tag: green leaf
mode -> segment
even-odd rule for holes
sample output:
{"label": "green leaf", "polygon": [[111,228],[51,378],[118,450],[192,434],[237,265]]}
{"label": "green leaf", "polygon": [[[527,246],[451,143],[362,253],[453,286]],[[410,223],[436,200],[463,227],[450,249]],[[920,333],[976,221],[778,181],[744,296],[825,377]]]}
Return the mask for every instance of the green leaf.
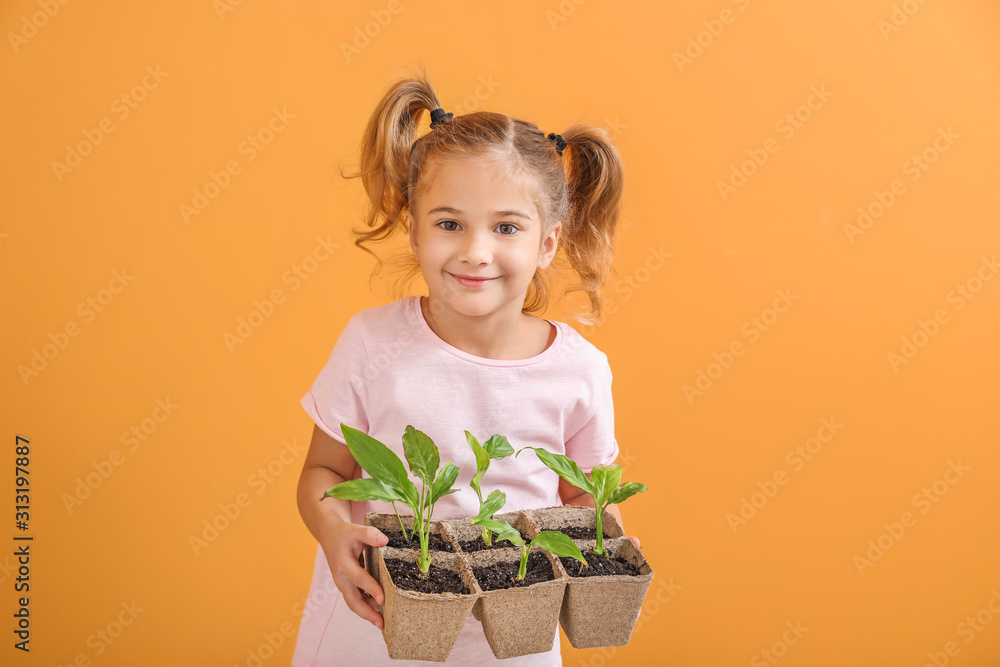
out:
{"label": "green leaf", "polygon": [[526,544],[519,532],[506,522],[489,519],[481,519],[477,517],[472,519],[472,523],[485,527],[497,534],[497,541],[507,539],[514,545],[523,547]]}
{"label": "green leaf", "polygon": [[405,456],[408,462],[411,472],[428,486],[432,484],[437,472],[440,462],[438,450],[431,439],[424,433],[415,429],[412,425],[408,425],[402,439]]}
{"label": "green leaf", "polygon": [[419,501],[417,489],[410,479],[402,462],[394,452],[376,439],[361,431],[342,423],[341,427],[346,443],[358,465],[373,478],[381,482],[388,488],[397,493],[401,502],[415,509]]}
{"label": "green leaf", "polygon": [[596,466],[592,469],[590,477],[595,490],[595,501],[598,507],[603,507],[608,503],[609,499],[619,485],[622,473],[622,469],[620,465],[616,464],[600,465]]}
{"label": "green leaf", "polygon": [[433,483],[431,490],[431,495],[429,504],[432,505],[441,497],[457,491],[458,489],[451,488],[457,478],[459,471],[458,467],[449,462],[442,468]]}
{"label": "green leaf", "polygon": [[491,519],[496,512],[503,507],[506,501],[505,494],[499,490],[494,490],[481,505],[477,518],[482,519]]}
{"label": "green leaf", "polygon": [[498,460],[513,455],[514,451],[507,438],[502,435],[496,434],[484,443],[483,447],[486,451],[491,459]]}
{"label": "green leaf", "polygon": [[565,456],[549,452],[543,448],[531,447],[525,447],[518,451],[518,455],[526,449],[534,450],[542,462],[570,484],[592,495],[596,492],[592,483],[573,460]]}
{"label": "green leaf", "polygon": [[558,557],[571,557],[582,562],[586,567],[586,561],[577,545],[564,533],[556,531],[542,531],[532,540],[529,546],[536,546],[549,552]]}
{"label": "green leaf", "polygon": [[643,484],[639,483],[626,483],[614,491],[611,495],[609,502],[612,504],[618,504],[637,493],[647,491],[647,487]]}
{"label": "green leaf", "polygon": [[480,486],[480,481],[490,465],[490,458],[488,452],[483,448],[475,437],[466,429],[465,433],[467,441],[475,456],[477,467],[477,471],[470,482],[470,486],[476,491],[478,499],[482,502],[482,498]]}
{"label": "green leaf", "polygon": [[406,498],[396,490],[385,486],[382,482],[371,478],[359,478],[346,481],[332,487],[326,492],[324,497],[330,497],[345,500],[359,501],[372,500],[380,500],[388,502],[400,501],[406,503]]}

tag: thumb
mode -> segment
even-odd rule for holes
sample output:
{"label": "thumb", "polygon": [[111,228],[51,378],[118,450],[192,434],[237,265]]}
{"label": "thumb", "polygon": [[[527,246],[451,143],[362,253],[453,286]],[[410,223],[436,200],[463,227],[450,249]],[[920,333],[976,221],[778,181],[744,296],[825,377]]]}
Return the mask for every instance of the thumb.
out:
{"label": "thumb", "polygon": [[630,536],[631,541],[633,541],[633,542],[636,547],[640,547],[640,542],[638,537],[634,536]]}
{"label": "thumb", "polygon": [[375,547],[385,546],[388,542],[388,537],[373,526],[367,526],[362,535],[362,541],[366,544]]}

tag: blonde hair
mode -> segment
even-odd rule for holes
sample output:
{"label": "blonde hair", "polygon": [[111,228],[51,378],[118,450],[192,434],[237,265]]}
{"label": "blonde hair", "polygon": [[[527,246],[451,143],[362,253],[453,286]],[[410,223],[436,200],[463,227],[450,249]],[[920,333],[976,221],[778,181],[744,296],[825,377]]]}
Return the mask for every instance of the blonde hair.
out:
{"label": "blonde hair", "polygon": [[[422,114],[440,107],[439,97],[422,69],[418,74],[399,79],[387,89],[368,122],[361,144],[359,172],[341,174],[345,178],[361,177],[370,205],[363,220],[368,229],[352,229],[355,244],[379,262],[369,279],[380,273],[383,263],[366,245],[410,230],[406,210],[416,218],[415,203],[422,189],[421,178],[436,160],[467,157],[488,160],[500,166],[510,182],[530,177],[536,185],[535,201],[543,227],[541,239],[559,222],[563,223],[558,245],[581,281],[568,287],[566,292],[583,291],[590,298],[590,311],[570,316],[585,324],[596,324],[602,316],[601,289],[611,277],[617,223],[622,208],[624,177],[620,155],[603,129],[577,123],[561,134],[566,146],[560,158],[555,145],[535,124],[495,112],[479,111],[453,117],[415,141],[415,137]],[[551,291],[546,272],[536,271],[527,293],[523,312],[544,313]],[[408,251],[389,260],[405,274],[392,284],[392,295],[398,299],[403,285],[420,272],[420,264]]]}

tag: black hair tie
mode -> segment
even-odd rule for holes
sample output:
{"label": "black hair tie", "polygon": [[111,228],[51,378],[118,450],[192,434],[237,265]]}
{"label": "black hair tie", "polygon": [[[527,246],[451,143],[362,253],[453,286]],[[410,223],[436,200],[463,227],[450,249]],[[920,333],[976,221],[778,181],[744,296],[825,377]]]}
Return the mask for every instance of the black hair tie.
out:
{"label": "black hair tie", "polygon": [[559,135],[554,133],[547,134],[548,139],[555,142],[557,152],[559,156],[562,156],[564,148],[568,145],[563,138]]}
{"label": "black hair tie", "polygon": [[432,129],[454,117],[452,113],[447,113],[441,108],[436,108],[430,112],[431,118],[430,126]]}

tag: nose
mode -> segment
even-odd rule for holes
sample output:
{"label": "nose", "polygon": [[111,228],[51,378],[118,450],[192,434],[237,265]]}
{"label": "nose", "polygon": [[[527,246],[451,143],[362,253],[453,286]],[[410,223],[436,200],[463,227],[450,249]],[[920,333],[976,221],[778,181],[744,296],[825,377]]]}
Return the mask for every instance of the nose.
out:
{"label": "nose", "polygon": [[489,232],[473,231],[465,235],[460,248],[459,260],[466,263],[476,266],[487,264],[491,261],[492,253],[491,240],[489,236]]}

